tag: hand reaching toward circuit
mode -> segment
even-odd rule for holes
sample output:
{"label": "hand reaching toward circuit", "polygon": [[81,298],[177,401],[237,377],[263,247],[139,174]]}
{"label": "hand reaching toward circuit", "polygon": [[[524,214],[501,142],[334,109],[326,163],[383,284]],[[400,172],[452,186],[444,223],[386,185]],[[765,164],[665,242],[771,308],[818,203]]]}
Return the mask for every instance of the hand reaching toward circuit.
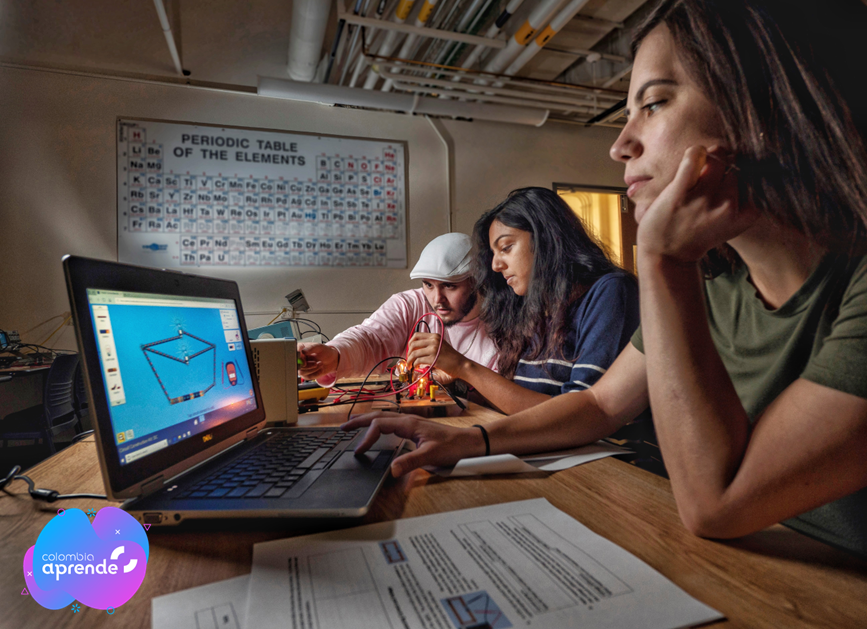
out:
{"label": "hand reaching toward circuit", "polygon": [[[416,332],[411,338],[408,347],[407,362],[409,367],[419,369],[434,364],[434,375],[443,384],[447,384],[458,378],[462,377],[464,363],[467,359],[453,348],[446,342],[441,340],[441,334]],[[442,374],[448,375],[448,379],[440,380]]]}
{"label": "hand reaching toward circuit", "polygon": [[336,348],[324,344],[304,343],[299,343],[298,348],[299,358],[303,361],[303,365],[299,365],[299,374],[307,380],[313,380],[336,372],[339,362],[339,354]]}

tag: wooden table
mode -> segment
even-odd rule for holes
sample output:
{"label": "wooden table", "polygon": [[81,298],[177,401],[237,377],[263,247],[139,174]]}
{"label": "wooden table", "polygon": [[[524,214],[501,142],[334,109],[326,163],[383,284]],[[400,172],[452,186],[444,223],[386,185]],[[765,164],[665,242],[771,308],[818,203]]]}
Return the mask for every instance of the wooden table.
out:
{"label": "wooden table", "polygon": [[[691,595],[725,614],[728,619],[713,626],[785,628],[800,627],[867,627],[867,563],[778,525],[736,541],[719,542],[695,538],[681,525],[668,481],[619,461],[605,459],[553,474],[538,474],[444,480],[419,470],[401,479],[389,479],[365,523],[541,497],[655,568]],[[28,596],[19,595],[24,585],[22,562],[26,550],[35,543],[39,532],[60,506],[99,509],[106,501],[76,500],[50,505],[31,501],[20,480],[8,488],[15,495],[0,498],[0,627],[45,629],[49,627],[150,627],[152,597],[249,573],[254,543],[340,527],[339,522],[326,525],[293,521],[222,521],[188,524],[179,528],[149,529],[150,555],[146,579],[138,593],[112,616],[90,607],[75,615],[68,610],[46,611]],[[67,492],[103,492],[93,438],[71,446],[30,470],[36,485]],[[474,406],[463,416],[444,420],[459,425],[482,423],[498,416],[495,412]],[[301,416],[300,425],[325,425],[341,421],[341,414],[312,414]]]}

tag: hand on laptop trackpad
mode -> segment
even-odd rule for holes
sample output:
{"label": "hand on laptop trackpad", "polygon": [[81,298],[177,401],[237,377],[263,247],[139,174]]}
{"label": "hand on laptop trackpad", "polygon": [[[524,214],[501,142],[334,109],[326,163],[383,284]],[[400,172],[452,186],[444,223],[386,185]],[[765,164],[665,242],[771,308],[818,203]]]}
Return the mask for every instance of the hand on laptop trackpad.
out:
{"label": "hand on laptop trackpad", "polygon": [[328,470],[355,469],[367,469],[378,470],[383,469],[388,465],[394,450],[371,450],[361,454],[356,454],[352,451],[344,452],[332,465]]}

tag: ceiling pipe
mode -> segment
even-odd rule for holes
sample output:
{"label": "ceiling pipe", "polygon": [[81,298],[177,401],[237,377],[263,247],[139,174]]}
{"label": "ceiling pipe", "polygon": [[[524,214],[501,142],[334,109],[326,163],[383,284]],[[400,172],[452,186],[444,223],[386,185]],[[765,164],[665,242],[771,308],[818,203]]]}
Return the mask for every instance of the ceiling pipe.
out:
{"label": "ceiling pipe", "polygon": [[167,15],[164,7],[163,0],[154,0],[154,4],[156,9],[163,33],[167,42],[176,73],[180,76],[185,76]]}
{"label": "ceiling pipe", "polygon": [[538,31],[545,26],[563,5],[566,0],[540,0],[531,12],[524,24],[516,31],[504,49],[500,51],[489,60],[484,67],[484,71],[488,72],[499,73],[511,63],[524,49]]}
{"label": "ceiling pipe", "polygon": [[[337,32],[335,36],[324,77],[322,82],[327,83],[330,81],[331,72],[336,58],[341,54],[346,46],[346,41],[342,38],[343,30],[346,25],[345,19],[340,18],[338,22]],[[356,16],[360,13],[362,6],[363,0],[357,0],[353,12]],[[347,33],[348,35],[348,26]]]}
{"label": "ceiling pipe", "polygon": [[538,126],[543,125],[549,114],[548,110],[540,110],[522,107],[491,105],[444,100],[414,95],[391,93],[325,84],[318,84],[268,77],[258,77],[258,94],[262,96],[331,105],[341,105],[441,116],[455,117]]}
{"label": "ceiling pipe", "polygon": [[[527,92],[501,87],[481,86],[462,82],[457,84],[450,81],[395,73],[380,70],[381,76],[387,80],[396,81],[402,84],[409,83],[431,87],[430,92],[441,92],[437,87],[451,89],[455,91],[461,90],[470,94],[475,98],[483,93],[525,100],[528,106],[536,106],[543,105],[548,108],[568,109],[578,107],[592,107],[593,102],[587,102],[586,94],[574,94],[570,97],[553,94],[542,94]],[[622,99],[618,96],[606,100],[613,102],[618,102]],[[511,104],[523,104],[517,102]]]}
{"label": "ceiling pipe", "polygon": [[446,152],[446,185],[448,193],[448,210],[447,233],[451,233],[453,228],[453,215],[456,207],[455,174],[455,160],[454,156],[455,150],[453,138],[448,132],[441,120],[425,115],[426,119],[434,130],[442,143]]}
{"label": "ceiling pipe", "polygon": [[[393,24],[404,24],[413,7],[415,0],[400,0],[392,20]],[[396,46],[399,35],[398,31],[394,30],[389,30],[383,42],[378,51],[379,56],[390,56]],[[373,89],[379,78],[376,73],[370,72],[364,84],[364,89]]]}
{"label": "ceiling pipe", "polygon": [[[382,21],[353,15],[349,13],[340,13],[340,18],[351,24],[358,24],[364,26],[376,25],[380,29],[390,31],[389,35],[397,33],[413,34],[426,38],[450,40],[475,45],[482,45],[488,48],[502,49],[506,47],[506,43],[498,39],[492,39],[479,36],[440,29],[420,27],[394,21]],[[383,48],[375,54],[382,56],[390,56],[382,52]],[[390,46],[389,52],[394,51],[395,43]]]}
{"label": "ceiling pipe", "polygon": [[[496,37],[511,17],[520,7],[525,0],[511,0],[485,34],[485,37],[490,38]],[[477,46],[467,57],[461,65],[462,68],[468,69],[473,66],[487,49],[485,46]],[[459,80],[458,76],[453,80]]]}
{"label": "ceiling pipe", "polygon": [[[519,98],[512,98],[493,95],[486,92],[473,96],[473,100],[481,102],[487,102],[548,111],[554,110],[563,114],[580,113],[594,116],[599,110],[587,105],[572,105],[557,103],[547,103]],[[419,94],[437,94],[439,89],[413,84],[402,82],[409,77],[402,77],[402,80],[395,82],[396,87],[404,91]],[[459,104],[469,104],[464,101],[444,101]]]}
{"label": "ceiling pipe", "polygon": [[[362,27],[355,25],[349,47],[344,58],[340,77],[336,84],[343,84],[347,73],[352,65],[352,63],[358,53],[358,49],[359,35]],[[364,0],[364,4],[360,14],[365,16],[367,13],[370,0]],[[384,0],[380,3],[384,6]]]}
{"label": "ceiling pipe", "polygon": [[320,0],[294,0],[293,4],[289,46],[287,72],[293,80],[310,82],[314,79],[319,63],[326,30],[328,17],[331,9],[331,3]]}
{"label": "ceiling pipe", "polygon": [[551,39],[586,5],[589,0],[571,0],[551,21],[546,27],[521,53],[508,67],[503,73],[510,76],[514,76],[534,57],[538,54]]}
{"label": "ceiling pipe", "polygon": [[[415,21],[415,26],[421,28],[425,27],[438,0],[426,0],[419,12]],[[419,38],[418,34],[409,34],[404,41],[397,55],[400,58],[406,58],[410,56],[412,50]],[[386,80],[380,91],[387,92],[392,89],[393,80]]]}
{"label": "ceiling pipe", "polygon": [[[453,30],[456,32],[468,33],[473,34],[477,32],[476,27],[478,22],[484,15],[493,0],[473,0],[468,9],[462,15]],[[438,50],[429,50],[427,55],[422,59],[425,61],[431,61],[437,64],[443,64],[447,62],[449,57],[458,46],[456,43],[446,43]],[[460,6],[456,2],[455,7]]]}
{"label": "ceiling pipe", "polygon": [[[349,86],[354,88],[361,74],[367,68],[367,59],[364,53],[364,40],[361,49],[350,80]],[[376,17],[369,19],[374,19],[376,23],[382,22],[387,0],[380,0],[375,13]],[[377,33],[377,28],[371,28],[369,35],[370,39],[370,43],[372,46],[374,37]],[[357,23],[358,30],[360,32],[363,25]]]}
{"label": "ceiling pipe", "polygon": [[630,64],[622,70],[618,72],[611,77],[602,84],[602,87],[609,88],[618,82],[631,72],[633,68],[633,64]]}
{"label": "ceiling pipe", "polygon": [[[413,74],[413,78],[421,82],[436,81],[436,85],[443,85],[446,89],[462,96],[468,91],[495,90],[504,86],[515,88],[512,93],[541,96],[537,92],[546,92],[552,94],[562,94],[572,98],[582,97],[599,101],[619,102],[625,95],[624,91],[608,88],[576,84],[552,83],[521,77],[507,77],[503,75],[489,75],[483,72],[441,68],[437,68],[436,74],[454,77],[451,82],[444,84],[442,79],[422,78]],[[377,60],[379,74],[398,67],[395,61]],[[480,76],[485,80],[496,81],[500,84],[496,89],[473,79]],[[404,64],[420,66],[427,65],[404,59]],[[440,98],[448,98],[449,94],[442,94]]]}

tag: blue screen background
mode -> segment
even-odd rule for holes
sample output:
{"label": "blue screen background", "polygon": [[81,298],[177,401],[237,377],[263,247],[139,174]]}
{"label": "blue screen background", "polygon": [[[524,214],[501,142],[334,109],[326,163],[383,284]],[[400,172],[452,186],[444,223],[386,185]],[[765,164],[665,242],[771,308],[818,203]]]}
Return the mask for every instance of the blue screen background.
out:
{"label": "blue screen background", "polygon": [[[135,439],[194,418],[213,410],[253,397],[253,386],[242,340],[236,344],[237,350],[230,351],[221,319],[220,308],[202,308],[107,304],[126,401],[125,405],[109,406],[115,434],[133,429]],[[154,350],[177,357],[190,356],[202,350],[208,350],[183,364],[150,351],[148,355],[171,398],[202,390],[214,383],[202,397],[171,404],[141,346],[179,336],[179,329],[206,341],[206,344],[189,336],[150,347]],[[226,367],[229,362],[235,363],[235,384],[231,383]]]}

